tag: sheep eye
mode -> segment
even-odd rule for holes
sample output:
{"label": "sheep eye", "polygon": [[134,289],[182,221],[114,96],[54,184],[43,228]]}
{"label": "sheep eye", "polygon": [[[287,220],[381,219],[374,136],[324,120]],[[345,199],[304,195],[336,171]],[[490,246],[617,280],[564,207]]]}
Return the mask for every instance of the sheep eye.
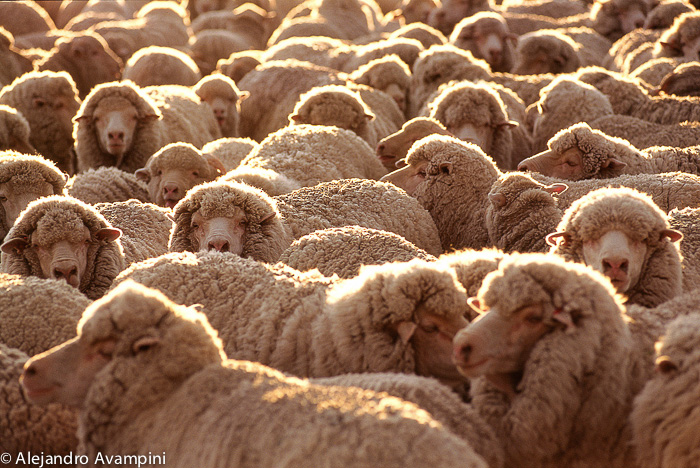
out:
{"label": "sheep eye", "polygon": [[191,222],[191,227],[195,229],[198,229],[200,225],[198,224],[200,223],[193,222],[192,224]]}
{"label": "sheep eye", "polygon": [[529,323],[535,325],[542,323],[543,319],[543,317],[539,315],[530,315],[525,318],[525,321]]}
{"label": "sheep eye", "polygon": [[436,325],[432,324],[428,325],[421,325],[420,328],[427,333],[435,333],[439,331],[439,329]]}
{"label": "sheep eye", "polygon": [[198,171],[194,171],[192,172],[193,176],[198,177],[199,177],[199,173]]}
{"label": "sheep eye", "polygon": [[566,164],[571,167],[576,167],[578,164],[576,162],[572,161],[566,161]]}
{"label": "sheep eye", "polygon": [[64,103],[59,101],[54,104],[54,108],[56,109],[60,109],[64,107]]}
{"label": "sheep eye", "polygon": [[0,202],[4,202],[8,200],[7,199],[5,196],[0,195]]}
{"label": "sheep eye", "polygon": [[156,175],[158,176],[162,176],[162,170],[158,170]]}

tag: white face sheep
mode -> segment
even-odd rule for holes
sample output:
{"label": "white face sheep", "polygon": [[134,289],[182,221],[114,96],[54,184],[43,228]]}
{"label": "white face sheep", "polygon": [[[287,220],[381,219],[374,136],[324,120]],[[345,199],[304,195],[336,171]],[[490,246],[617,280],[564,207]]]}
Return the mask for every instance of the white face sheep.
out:
{"label": "white face sheep", "polygon": [[135,173],[136,177],[147,183],[149,195],[151,202],[164,207],[173,208],[177,203],[193,187],[202,183],[212,181],[226,172],[222,164],[215,156],[205,155],[193,145],[186,143],[173,143],[161,149],[148,160],[144,168],[138,169]]}
{"label": "white face sheep", "polygon": [[585,263],[608,277],[615,288],[629,297],[630,303],[639,303],[651,307],[680,293],[682,280],[679,247],[673,243],[683,239],[679,231],[671,229],[666,216],[648,195],[626,188],[596,190],[576,201],[567,209],[556,232],[547,236],[547,241],[553,246],[551,252],[557,253],[568,259]]}
{"label": "white face sheep", "polygon": [[88,308],[79,323],[77,337],[27,362],[21,383],[30,399],[38,403],[60,402],[80,408],[79,441],[87,456],[126,454],[134,456],[166,452],[170,468],[232,466],[255,468],[306,466],[346,467],[351,466],[407,466],[425,468],[437,465],[464,468],[486,468],[486,463],[462,440],[414,405],[386,396],[344,387],[318,386],[256,363],[227,360],[219,339],[204,315],[191,308],[175,304],[159,292],[128,282]]}
{"label": "white face sheep", "polygon": [[111,97],[100,100],[92,115],[92,121],[96,128],[97,140],[101,150],[115,157],[115,166],[120,167],[125,154],[129,151],[139,119],[138,112],[129,100],[119,97]]}
{"label": "white face sheep", "polygon": [[510,72],[513,65],[514,53],[514,47],[518,39],[517,35],[511,33],[505,20],[500,14],[493,12],[479,12],[472,16],[462,19],[455,27],[449,39],[450,43],[461,49],[468,50],[476,57],[486,60],[493,72]]}
{"label": "white face sheep", "polygon": [[240,91],[233,80],[223,75],[216,74],[208,76],[199,81],[193,88],[202,101],[208,104],[211,108],[221,129],[223,137],[239,137],[239,124],[240,102],[249,96],[248,92]]}
{"label": "white face sheep", "polygon": [[513,254],[500,262],[499,268],[486,276],[477,296],[469,303],[482,314],[454,338],[454,360],[461,372],[472,379],[472,404],[494,426],[506,452],[506,466],[554,467],[567,466],[630,466],[623,463],[631,454],[629,435],[624,431],[634,395],[642,387],[644,378],[638,370],[650,366],[636,350],[625,320],[624,308],[611,285],[603,276],[587,267],[568,262],[551,254]]}
{"label": "white face sheep", "polygon": [[112,227],[105,219],[90,206],[71,198],[58,196],[51,196],[34,201],[22,213],[8,233],[2,247],[2,272],[45,278],[62,279],[93,299],[101,296],[124,266],[124,256],[119,239],[121,231]]}

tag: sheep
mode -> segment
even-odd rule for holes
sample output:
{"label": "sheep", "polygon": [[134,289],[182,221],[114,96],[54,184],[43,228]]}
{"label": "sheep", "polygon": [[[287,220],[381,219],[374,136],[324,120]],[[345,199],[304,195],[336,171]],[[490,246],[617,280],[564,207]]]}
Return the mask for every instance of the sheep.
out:
{"label": "sheep", "polygon": [[628,327],[622,303],[608,280],[591,269],[548,254],[513,254],[500,262],[498,269],[486,276],[477,296],[469,302],[484,315],[457,334],[454,340],[454,361],[460,371],[471,379],[472,404],[495,430],[506,452],[506,466],[556,467],[561,466],[628,466],[632,455],[627,421],[634,395],[641,389],[653,366],[636,348]]}
{"label": "sheep", "polygon": [[233,53],[251,49],[248,43],[239,35],[231,31],[219,29],[213,30],[204,30],[193,36],[189,42],[189,54],[197,65],[203,76],[211,74],[216,68],[217,62],[221,59],[227,58]]}
{"label": "sheep", "polygon": [[[405,160],[407,166],[383,177],[383,181],[393,183],[415,197],[431,214],[440,234],[443,249],[482,248],[491,245],[485,223],[485,212],[489,202],[488,195],[494,183],[503,175],[491,158],[475,145],[463,142],[453,137],[432,135],[415,143]],[[676,172],[664,174],[623,175],[612,179],[600,180],[587,180],[567,182],[569,189],[558,194],[558,207],[564,211],[577,199],[597,188],[626,186],[647,193],[665,213],[674,208],[697,207],[700,194],[700,178],[694,175]],[[565,181],[556,178],[535,174],[531,177],[524,174],[518,174],[523,177],[529,177],[544,185],[551,185]]]}
{"label": "sheep", "polygon": [[697,287],[700,280],[700,255],[698,249],[700,242],[698,238],[698,231],[700,216],[700,209],[696,208],[685,208],[681,209],[674,209],[669,212],[668,217],[669,222],[672,228],[677,230],[683,234],[680,244],[680,249],[683,259],[683,287],[684,291],[689,291]]}
{"label": "sheep", "polygon": [[128,60],[124,68],[123,79],[131,81],[141,87],[173,84],[187,86],[194,86],[201,78],[201,73],[196,63],[185,53],[171,47],[150,46],[138,49]]}
{"label": "sheep", "polygon": [[700,86],[698,85],[700,72],[700,65],[696,62],[682,63],[676,67],[664,77],[657,87],[657,94],[662,92],[668,95],[683,96],[691,96],[700,97]]}
{"label": "sheep", "polygon": [[10,32],[14,37],[37,32],[46,32],[57,29],[54,23],[46,12],[34,2],[2,2],[0,5],[0,25]]}
{"label": "sheep", "polygon": [[[275,370],[255,363],[227,360],[218,337],[203,315],[194,309],[175,304],[160,293],[135,284],[125,284],[88,309],[79,325],[77,338],[28,362],[21,383],[35,403],[65,402],[81,408],[79,419],[80,446],[89,459],[108,454],[167,454],[171,466],[190,466],[194,463],[204,466],[237,465],[244,467],[298,466],[305,464],[334,467],[371,465],[428,467],[436,463],[452,466],[479,468],[488,466],[469,444],[444,428],[427,413],[409,403],[383,395],[341,387],[325,387],[287,376]],[[60,389],[42,394],[37,391],[55,378],[64,383]],[[170,368],[162,363],[174,357],[181,361],[191,360],[191,365]],[[97,362],[89,367],[78,364],[88,353],[98,355]],[[305,439],[281,420],[293,420],[298,428],[307,431]],[[204,391],[207,395],[197,404],[192,397]],[[136,410],[157,402],[152,411]],[[281,421],[274,427],[262,420]],[[236,414],[237,408],[246,416],[240,419]],[[173,425],[176,420],[191,423]]]}
{"label": "sheep", "polygon": [[676,17],[671,27],[664,32],[654,46],[653,57],[682,57],[688,60],[698,60],[698,54],[700,51],[700,12],[696,11],[689,11]]}
{"label": "sheep", "polygon": [[16,78],[25,73],[33,70],[33,64],[31,60],[23,55],[21,51],[14,46],[14,38],[11,33],[2,27],[0,27],[0,59],[4,65],[0,73],[0,86],[4,86],[9,84]]}
{"label": "sheep", "polygon": [[433,256],[418,248],[397,234],[356,226],[347,226],[340,228],[331,228],[313,232],[294,241],[280,256],[279,261],[299,271],[306,271],[316,268],[321,274],[330,277],[334,274],[343,279],[357,276],[362,265],[374,265],[395,262],[406,262],[416,258],[424,260],[436,260]]}
{"label": "sheep", "polygon": [[528,75],[550,73],[556,74],[573,72],[583,65],[593,65],[598,63],[584,63],[579,52],[580,46],[575,41],[566,35],[556,30],[541,29],[520,36],[515,50],[512,69],[513,74]]}
{"label": "sheep", "polygon": [[192,188],[197,185],[214,180],[227,172],[219,160],[214,157],[206,156],[202,152],[192,145],[187,143],[172,143],[165,146],[149,158],[143,168],[136,170],[135,175],[138,179],[147,185],[148,195],[148,201],[172,209],[185,195]]}
{"label": "sheep", "polygon": [[563,213],[553,196],[562,192],[568,188],[565,184],[557,183],[545,185],[517,173],[506,173],[493,183],[488,194],[489,201],[485,213],[485,226],[489,236],[490,244],[507,253],[516,252],[548,252],[550,247],[546,241],[546,236],[555,231]]}
{"label": "sheep", "polygon": [[458,48],[470,51],[474,57],[485,60],[493,72],[510,72],[513,65],[515,44],[517,40],[517,35],[511,33],[505,20],[500,14],[490,11],[481,11],[471,16],[463,18],[454,28],[449,38],[449,42]]}
{"label": "sheep", "polygon": [[395,54],[391,54],[381,58],[373,60],[361,66],[349,75],[349,80],[355,83],[365,85],[377,89],[386,93],[392,97],[396,102],[401,112],[405,112],[407,96],[410,84],[411,71],[407,65]]}
{"label": "sheep", "polygon": [[123,65],[122,61],[109,47],[102,37],[92,32],[85,31],[78,34],[61,38],[57,40],[53,49],[42,59],[35,64],[35,70],[66,71],[71,75],[79,92],[79,97],[83,100],[93,87],[101,83],[108,82],[120,79]]}
{"label": "sheep", "polygon": [[248,73],[237,83],[240,90],[249,92],[250,96],[241,103],[240,135],[244,137],[249,137],[257,141],[261,141],[269,134],[288,125],[288,118],[300,96],[314,87],[332,84],[344,84],[344,78],[340,78],[339,72],[305,63],[291,60],[267,62]]}
{"label": "sheep", "polygon": [[240,182],[260,189],[270,196],[275,196],[285,194],[301,188],[301,184],[290,178],[273,170],[243,165],[226,173],[220,180],[232,182]]}
{"label": "sheep", "polygon": [[383,166],[390,171],[395,171],[397,162],[405,158],[412,145],[417,141],[432,134],[453,135],[438,121],[429,117],[417,117],[406,122],[400,130],[380,140],[376,149],[376,153]]}
{"label": "sheep", "polygon": [[52,456],[68,456],[76,451],[78,440],[76,435],[77,429],[77,411],[64,405],[54,404],[44,407],[28,402],[19,382],[23,367],[29,359],[26,353],[0,343],[0,450],[9,456],[9,466],[16,467],[31,463],[29,457],[40,453],[48,458]]}
{"label": "sheep", "polygon": [[167,253],[170,234],[173,224],[170,210],[148,203],[143,203],[132,199],[123,202],[99,203],[94,206],[95,210],[106,219],[108,223],[121,231],[123,235],[120,240],[123,247],[125,266]]}
{"label": "sheep", "polygon": [[341,66],[341,70],[349,73],[368,63],[373,60],[392,54],[397,54],[411,69],[419,56],[424,49],[422,44],[417,39],[403,38],[400,37],[391,39],[377,41],[365,45],[357,46],[351,49],[352,54],[348,58]]}
{"label": "sheep", "polygon": [[88,298],[66,283],[51,280],[0,273],[0,317],[4,326],[0,330],[0,343],[30,355],[36,355],[62,343],[75,336],[75,328],[83,311],[91,302]]}
{"label": "sheep", "polygon": [[124,255],[120,241],[121,231],[112,227],[105,218],[88,205],[71,198],[59,196],[50,196],[33,201],[22,213],[10,230],[0,248],[2,252],[1,270],[6,273],[64,280],[91,299],[95,299],[103,295],[113,280],[124,267]]}
{"label": "sheep", "polygon": [[94,25],[87,30],[97,33],[102,36],[117,55],[125,61],[139,49],[153,45],[168,47],[181,47],[187,45],[189,38],[188,28],[186,24],[186,11],[174,1],[152,1],[147,3],[137,12],[133,18],[122,21],[108,21]]}
{"label": "sheep", "polygon": [[[291,193],[272,198],[259,189],[236,182],[218,181],[200,185],[191,190],[174,208],[174,224],[169,243],[169,251],[188,251],[213,250],[226,251],[265,262],[276,262],[282,253],[293,241],[316,230],[353,225],[394,232],[432,255],[441,254],[439,237],[428,213],[421,209],[415,200],[388,184],[357,179],[345,179],[303,188]],[[395,211],[402,211],[402,216],[396,216]],[[390,213],[388,202],[392,203]]]}
{"label": "sheep", "polygon": [[634,448],[639,466],[643,468],[651,468],[692,467],[700,456],[697,429],[698,345],[700,316],[695,314],[677,318],[669,324],[665,334],[656,346],[656,375],[649,380],[634,400],[634,404],[630,417]]}
{"label": "sheep", "polygon": [[664,57],[662,58],[653,59],[638,67],[634,71],[630,73],[630,77],[637,79],[649,86],[656,88],[649,93],[658,95],[658,87],[661,83],[664,77],[673,71],[677,65],[684,63],[683,61],[673,58]]}
{"label": "sheep", "polygon": [[[584,123],[579,123],[560,131],[548,141],[548,150],[544,151],[524,160],[518,165],[518,169],[536,172],[563,179],[574,180],[597,178],[604,179],[626,174],[660,173],[678,171],[696,174],[700,174],[700,156],[696,147],[680,148],[657,147],[640,150],[626,140],[610,136]],[[596,119],[593,125],[601,121]]]}
{"label": "sheep", "polygon": [[66,191],[68,195],[89,204],[126,201],[130,199],[135,199],[142,202],[149,202],[150,198],[146,184],[133,174],[114,167],[101,167],[94,169],[89,169],[70,178],[66,183]]}
{"label": "sheep", "polygon": [[250,49],[264,49],[275,25],[275,15],[258,6],[251,3],[245,3],[233,9],[226,11],[212,11],[204,13],[192,21],[192,31],[196,35],[202,31],[209,29],[213,30],[218,29],[227,30],[236,34],[248,43]]}
{"label": "sheep", "polygon": [[678,241],[683,237],[680,232],[671,228],[666,215],[653,201],[650,196],[629,188],[595,190],[573,203],[566,211],[555,232],[547,236],[547,240],[552,246],[550,252],[560,255],[567,260],[585,263],[608,277],[618,292],[625,294],[627,303],[653,307],[681,293],[682,287],[682,269]]}
{"label": "sheep", "polygon": [[491,427],[479,416],[471,405],[465,404],[455,392],[431,378],[411,375],[390,373],[372,373],[370,374],[348,374],[335,377],[311,379],[314,384],[323,385],[339,385],[345,387],[357,387],[378,392],[384,392],[392,396],[397,397],[415,404],[428,412],[431,416],[439,421],[448,429],[469,442],[477,453],[484,458],[490,468],[502,468],[504,461],[504,452]]}
{"label": "sheep", "polygon": [[438,229],[443,250],[447,251],[455,249],[470,248],[482,248],[490,245],[488,235],[484,223],[487,196],[492,184],[500,174],[492,158],[486,155],[480,147],[450,136],[432,135],[416,142],[411,148],[405,160],[407,166],[384,176],[381,180],[398,186],[417,199],[424,208],[429,211]]}
{"label": "sheep", "polygon": [[[316,18],[321,20],[333,29],[336,34],[343,38],[353,40],[367,35],[371,32],[370,19],[363,8],[364,5],[359,0],[321,0],[312,4],[308,4],[311,10],[308,18],[312,19]],[[274,33],[270,40],[274,37]]]}
{"label": "sheep", "polygon": [[292,38],[309,37],[327,37],[347,41],[352,40],[339,29],[322,17],[300,16],[302,17],[285,18],[277,28],[271,34],[267,44],[268,48],[273,46],[284,40]]}
{"label": "sheep", "polygon": [[644,29],[668,30],[673,24],[675,18],[686,12],[696,11],[694,6],[684,0],[664,0],[656,5],[648,14],[645,20]]}
{"label": "sheep", "polygon": [[419,41],[425,49],[437,44],[444,44],[448,42],[447,38],[438,30],[422,22],[413,22],[415,23],[406,24],[400,27],[388,35],[387,39],[391,40],[397,38],[401,38],[414,39]]}
{"label": "sheep", "polygon": [[489,154],[500,168],[505,169],[515,168],[519,161],[531,153],[529,135],[525,132],[520,131],[520,136],[516,139],[518,122],[510,120],[504,103],[496,91],[487,84],[474,84],[466,81],[457,83],[446,88],[429,104],[430,117],[442,123],[449,132],[456,137],[476,144]]}
{"label": "sheep", "polygon": [[395,10],[396,14],[404,18],[406,24],[419,23],[427,24],[429,15],[431,11],[439,6],[439,3],[434,0],[402,0],[397,10]]}
{"label": "sheep", "polygon": [[[393,132],[379,126],[385,122],[377,124],[375,120],[376,116],[369,108],[358,94],[344,86],[334,85],[327,85],[311,89],[306,93],[302,94],[289,118],[291,125],[322,125],[333,126],[352,131],[365,140],[373,148],[381,138]],[[380,129],[385,132],[379,133]]]}
{"label": "sheep", "polygon": [[29,143],[43,156],[55,162],[59,169],[70,174],[76,172],[72,150],[74,142],[72,134],[72,119],[80,107],[80,103],[75,83],[67,72],[44,72],[27,72],[0,90],[0,103],[14,108],[24,116],[30,125]]}
{"label": "sheep", "polygon": [[180,141],[191,143],[198,147],[221,136],[218,125],[210,108],[201,102],[195,93],[184,87],[172,86],[140,88],[129,81],[97,85],[82,104],[75,118],[74,136],[79,171],[102,166],[112,166],[129,171],[134,171],[144,166],[148,158],[160,148],[170,143]]}
{"label": "sheep", "polygon": [[240,103],[249,96],[248,92],[240,91],[233,80],[223,75],[216,74],[202,78],[193,88],[194,92],[198,95],[201,100],[210,106],[215,116],[223,137],[239,137]]}
{"label": "sheep", "polygon": [[465,289],[468,297],[472,297],[476,295],[485,277],[491,272],[498,269],[498,264],[508,255],[498,249],[490,248],[480,250],[466,249],[459,250],[441,255],[438,259],[440,263],[450,267],[455,273],[458,280]]}
{"label": "sheep", "polygon": [[272,170],[290,179],[303,187],[338,179],[356,178],[379,179],[387,172],[374,155],[371,147],[361,138],[351,131],[335,127],[307,125],[294,125],[277,131],[271,134],[252,150],[242,161],[239,168],[248,167]]}
{"label": "sheep", "polygon": [[266,62],[293,59],[314,64],[318,66],[339,70],[352,54],[352,47],[345,41],[323,36],[298,37],[294,36],[280,41],[260,53],[260,62]]}
{"label": "sheep", "polygon": [[0,151],[13,150],[20,153],[33,154],[36,150],[29,141],[30,137],[30,128],[29,124],[22,114],[15,109],[5,105],[0,105]]}
{"label": "sheep", "polygon": [[259,144],[250,138],[221,138],[205,144],[202,148],[202,154],[206,157],[210,156],[219,160],[223,165],[226,171],[230,171],[238,167],[241,161]]}
{"label": "sheep", "polygon": [[493,9],[489,0],[480,0],[456,1],[444,1],[438,7],[431,10],[427,18],[427,24],[441,31],[445,36],[449,36],[454,29],[456,25],[461,19],[469,17],[481,11],[487,11]]}
{"label": "sheep", "polygon": [[685,148],[697,145],[700,138],[700,122],[685,122],[677,124],[660,124],[629,116],[607,116],[591,121],[591,126],[609,135],[627,140],[631,144],[639,148],[648,149],[653,146],[669,146],[677,148]]}
{"label": "sheep", "polygon": [[231,78],[234,82],[238,83],[246,74],[254,69],[262,63],[261,58],[261,51],[248,50],[232,53],[227,59],[220,59],[217,63],[215,71]]}
{"label": "sheep", "polygon": [[45,196],[64,194],[64,189],[66,182],[64,175],[52,162],[39,156],[24,155],[13,151],[2,151],[0,155],[0,240],[4,238],[20,214],[27,206],[32,201]]}
{"label": "sheep", "polygon": [[[450,267],[416,259],[406,263],[367,266],[354,278],[340,281],[324,277],[316,272],[301,273],[283,265],[267,265],[225,253],[201,253],[171,254],[134,265],[116,280],[115,285],[132,280],[161,291],[173,301],[187,305],[199,303],[224,343],[224,350],[234,359],[253,360],[296,376],[326,377],[348,373],[393,372],[432,376],[451,388],[465,384],[450,361],[451,337],[473,317],[466,305],[464,290]],[[300,333],[298,327],[302,323],[313,326],[314,334]],[[209,282],[204,288],[198,286],[204,278]],[[163,282],[163,273],[172,280]]]}

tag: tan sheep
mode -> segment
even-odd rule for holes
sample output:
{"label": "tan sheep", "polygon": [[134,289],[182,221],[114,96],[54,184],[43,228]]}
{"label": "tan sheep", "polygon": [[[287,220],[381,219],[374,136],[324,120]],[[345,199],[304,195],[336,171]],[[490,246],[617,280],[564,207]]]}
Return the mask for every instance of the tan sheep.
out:
{"label": "tan sheep", "polygon": [[187,86],[194,86],[201,78],[201,73],[195,62],[185,53],[173,48],[157,46],[150,46],[139,49],[126,62],[123,75],[124,80],[130,80],[140,87],[171,84]]}
{"label": "tan sheep", "polygon": [[57,72],[45,71],[26,73],[0,90],[0,103],[14,108],[26,118],[30,127],[29,142],[43,156],[54,161],[61,170],[70,174],[76,172],[73,150],[72,119],[80,107],[80,101],[75,83],[67,72]]}
{"label": "tan sheep", "polygon": [[483,11],[461,20],[454,28],[449,38],[449,42],[459,48],[470,51],[475,57],[486,61],[493,72],[510,72],[513,66],[514,50],[518,36],[511,33],[503,16],[495,12]]}
{"label": "tan sheep", "polygon": [[349,79],[356,83],[366,85],[384,92],[391,96],[396,102],[402,112],[405,112],[406,108],[407,95],[409,90],[411,75],[410,69],[396,54],[390,54],[385,57],[373,60],[355,70],[349,75]]}
{"label": "tan sheep", "polygon": [[244,51],[232,53],[229,57],[218,61],[216,67],[216,71],[230,78],[237,83],[249,72],[251,71],[261,64],[261,51],[252,51]]}
{"label": "tan sheep", "polygon": [[37,32],[47,32],[56,29],[56,26],[46,11],[40,7],[34,2],[0,2],[0,25],[10,32],[14,37]]}
{"label": "tan sheep", "polygon": [[199,184],[212,181],[227,172],[217,158],[205,155],[193,145],[186,143],[172,143],[165,146],[149,158],[144,167],[136,170],[135,174],[137,178],[147,184],[149,201],[163,207],[172,208],[181,200],[190,189]]}
{"label": "tan sheep", "polygon": [[700,97],[700,64],[695,62],[681,64],[676,67],[663,78],[658,87],[657,92],[660,93],[662,92],[669,95],[682,96],[691,96]]}
{"label": "tan sheep", "polygon": [[394,171],[397,167],[397,163],[406,157],[413,143],[423,138],[433,134],[437,134],[453,136],[440,122],[432,118],[426,117],[417,117],[406,122],[400,130],[382,139],[378,144],[376,150],[377,156],[385,168],[390,171]]}
{"label": "tan sheep", "polygon": [[654,46],[653,57],[682,57],[688,60],[698,60],[698,55],[700,52],[700,12],[696,11],[690,11],[677,16],[670,28],[664,32]]}
{"label": "tan sheep", "polygon": [[580,66],[595,65],[600,63],[588,63],[584,62],[580,53],[581,46],[568,36],[556,30],[548,30],[544,29],[525,34],[519,37],[515,51],[512,72],[516,74],[529,75],[550,73],[558,74],[576,71]]}
{"label": "tan sheep", "polygon": [[11,107],[4,105],[0,105],[0,151],[12,150],[21,153],[31,154],[36,153],[36,149],[30,144],[30,125],[21,113]]}
{"label": "tan sheep", "polygon": [[249,49],[263,50],[276,24],[276,15],[252,3],[244,3],[234,9],[209,11],[202,14],[192,21],[192,30],[196,37],[202,30],[213,30],[218,29],[227,30],[236,34],[249,44]]}
{"label": "tan sheep", "polygon": [[118,83],[109,83],[97,86],[87,97],[76,116],[74,132],[79,170],[111,165],[131,172],[143,167],[149,157],[162,147],[170,143],[179,141],[188,142],[200,147],[205,143],[220,137],[220,131],[210,107],[202,103],[197,95],[190,89],[174,85],[141,89],[129,81]]}
{"label": "tan sheep", "polygon": [[66,188],[68,195],[89,204],[112,202],[120,202],[134,199],[144,202],[150,201],[147,186],[132,173],[124,171],[115,167],[103,166],[78,173],[67,181]]}
{"label": "tan sheep", "polygon": [[210,156],[219,160],[223,165],[226,171],[230,171],[238,167],[241,161],[259,144],[250,138],[221,138],[205,144],[202,148],[202,153],[205,157]]}
{"label": "tan sheep", "polygon": [[200,97],[200,99],[211,107],[221,130],[223,137],[239,137],[240,103],[249,96],[248,92],[240,91],[233,80],[221,74],[215,74],[204,77],[193,88],[194,92]]}
{"label": "tan sheep", "polygon": [[426,49],[433,45],[440,44],[444,44],[448,42],[447,38],[438,30],[422,22],[413,22],[401,26],[397,29],[389,34],[388,39],[401,38],[414,39],[419,41],[423,46]]}
{"label": "tan sheep", "polygon": [[221,177],[221,180],[232,182],[240,182],[260,189],[270,196],[275,196],[285,194],[301,188],[300,183],[284,175],[272,170],[242,165],[232,170],[231,170]]}
{"label": "tan sheep", "polygon": [[4,86],[9,84],[16,78],[25,73],[33,70],[33,64],[31,60],[23,55],[21,51],[14,46],[14,39],[11,33],[0,26],[0,60],[3,64],[3,68],[0,71],[0,86]]}
{"label": "tan sheep", "polygon": [[248,50],[252,48],[244,38],[237,34],[227,30],[215,29],[201,31],[190,39],[188,44],[189,54],[197,65],[203,76],[209,75],[216,69],[217,63],[220,59],[228,58],[232,53]]}
{"label": "tan sheep", "polygon": [[84,99],[95,85],[120,79],[123,65],[122,61],[109,47],[106,41],[99,35],[92,32],[85,31],[80,33],[61,38],[57,40],[53,49],[42,59],[35,63],[34,69],[40,71],[48,70],[53,71],[67,71],[72,77],[79,92],[80,99]]}

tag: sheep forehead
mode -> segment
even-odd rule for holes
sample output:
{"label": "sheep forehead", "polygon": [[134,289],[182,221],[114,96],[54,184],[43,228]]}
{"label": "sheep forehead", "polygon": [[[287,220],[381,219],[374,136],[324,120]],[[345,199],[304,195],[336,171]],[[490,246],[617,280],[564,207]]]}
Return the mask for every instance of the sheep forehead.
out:
{"label": "sheep forehead", "polygon": [[44,214],[37,222],[32,238],[32,242],[44,246],[48,246],[60,241],[65,240],[75,243],[79,243],[85,240],[86,233],[89,237],[89,229],[81,216],[77,213],[70,211],[62,210],[60,211],[50,211]]}
{"label": "sheep forehead", "polygon": [[31,159],[24,157],[14,157],[4,158],[0,157],[0,183],[10,183],[18,187],[25,185],[47,182],[53,185],[58,185],[65,186],[65,181],[62,175],[58,169],[37,159]]}
{"label": "sheep forehead", "polygon": [[105,96],[104,98],[100,99],[95,108],[93,114],[98,114],[111,112],[118,111],[122,111],[130,108],[136,111],[136,107],[130,100],[125,97],[119,96]]}
{"label": "sheep forehead", "polygon": [[147,167],[154,169],[179,168],[186,169],[195,168],[193,169],[206,168],[208,164],[204,157],[193,147],[179,146],[165,149],[151,157]]}
{"label": "sheep forehead", "polygon": [[205,218],[209,218],[217,216],[234,216],[243,213],[248,221],[253,222],[271,211],[277,212],[274,200],[254,190],[246,190],[244,184],[236,184],[243,187],[230,186],[226,184],[217,185],[212,184],[199,186],[204,187],[187,196],[193,200],[196,207]]}

